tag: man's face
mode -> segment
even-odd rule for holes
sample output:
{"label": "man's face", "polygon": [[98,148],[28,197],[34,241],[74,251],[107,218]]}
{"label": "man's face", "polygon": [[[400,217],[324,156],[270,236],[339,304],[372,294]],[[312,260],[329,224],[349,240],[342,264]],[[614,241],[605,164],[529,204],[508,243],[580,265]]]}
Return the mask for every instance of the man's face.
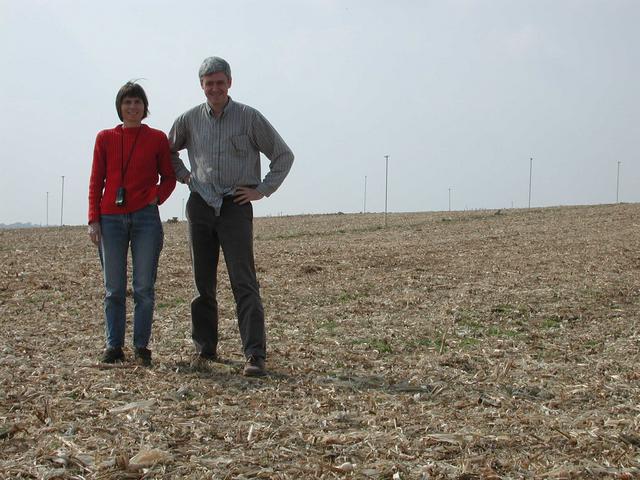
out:
{"label": "man's face", "polygon": [[201,86],[207,98],[209,104],[213,107],[223,107],[226,105],[228,98],[228,90],[231,86],[231,79],[227,78],[226,74],[222,72],[217,72],[202,77],[201,82]]}

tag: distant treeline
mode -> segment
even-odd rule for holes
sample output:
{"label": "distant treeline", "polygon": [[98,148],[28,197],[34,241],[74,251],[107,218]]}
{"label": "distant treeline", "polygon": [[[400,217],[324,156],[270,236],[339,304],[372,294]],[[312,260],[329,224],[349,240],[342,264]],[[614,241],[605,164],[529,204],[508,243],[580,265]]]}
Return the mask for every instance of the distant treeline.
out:
{"label": "distant treeline", "polygon": [[37,225],[30,223],[18,223],[6,224],[0,223],[0,229],[11,229],[28,228],[32,228],[39,227],[42,225]]}

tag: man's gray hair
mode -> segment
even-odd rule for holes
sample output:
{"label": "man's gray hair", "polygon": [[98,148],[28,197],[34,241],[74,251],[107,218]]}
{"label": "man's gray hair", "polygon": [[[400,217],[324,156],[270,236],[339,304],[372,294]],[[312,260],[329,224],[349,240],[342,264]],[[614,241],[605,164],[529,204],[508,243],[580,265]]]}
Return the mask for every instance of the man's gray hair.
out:
{"label": "man's gray hair", "polygon": [[228,79],[231,79],[231,72],[229,63],[225,60],[219,57],[213,56],[205,59],[201,65],[199,71],[199,77],[201,81],[204,76],[215,73],[222,72],[226,75]]}

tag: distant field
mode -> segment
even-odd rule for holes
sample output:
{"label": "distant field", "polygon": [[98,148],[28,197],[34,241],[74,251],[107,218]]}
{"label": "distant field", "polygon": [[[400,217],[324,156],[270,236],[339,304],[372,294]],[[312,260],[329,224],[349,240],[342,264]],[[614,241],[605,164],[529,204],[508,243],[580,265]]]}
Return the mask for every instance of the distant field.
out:
{"label": "distant field", "polygon": [[[0,478],[85,479],[319,478],[470,479],[533,478],[640,478],[640,204],[518,210],[392,214],[385,229],[382,215],[321,215],[256,219],[256,261],[267,315],[270,377],[250,380],[241,376],[242,358],[234,308],[223,264],[220,270],[221,362],[208,371],[191,370],[190,301],[194,294],[185,223],[165,224],[165,247],[161,258],[153,339],[154,367],[145,370],[128,361],[118,369],[97,364],[103,346],[102,287],[98,258],[84,227],[0,230]],[[146,467],[139,453],[151,459]]]}

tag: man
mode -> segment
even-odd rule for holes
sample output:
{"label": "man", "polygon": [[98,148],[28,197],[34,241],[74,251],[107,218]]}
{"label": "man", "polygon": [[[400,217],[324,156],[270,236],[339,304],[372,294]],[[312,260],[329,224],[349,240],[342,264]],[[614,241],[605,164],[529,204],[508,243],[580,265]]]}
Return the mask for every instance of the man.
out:
{"label": "man", "polygon": [[[248,376],[265,375],[266,341],[264,314],[254,265],[253,244],[253,212],[251,203],[271,194],[280,186],[292,166],[294,155],[278,133],[262,114],[253,108],[232,100],[228,93],[232,80],[229,63],[218,57],[209,57],[204,60],[199,70],[200,84],[208,101],[193,108],[177,118],[169,134],[173,168],[179,181],[187,183],[191,192],[186,208],[189,230],[193,270],[197,293],[191,304],[192,326],[192,337],[197,351],[196,364],[201,365],[216,359],[218,338],[218,318],[216,294],[216,278],[220,247],[223,252],[236,305],[240,333],[246,360],[244,374]],[[263,179],[260,172],[260,151],[270,160],[269,172]],[[190,172],[185,166],[177,152],[186,148],[189,156]]]}

